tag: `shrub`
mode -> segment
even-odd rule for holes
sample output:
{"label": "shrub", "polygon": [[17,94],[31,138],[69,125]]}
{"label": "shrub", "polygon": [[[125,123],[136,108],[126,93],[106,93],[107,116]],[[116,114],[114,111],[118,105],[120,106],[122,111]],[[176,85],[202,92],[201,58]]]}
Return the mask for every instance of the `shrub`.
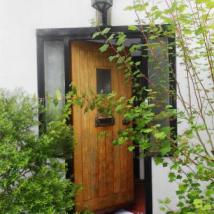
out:
{"label": "shrub", "polygon": [[[0,167],[0,213],[16,214],[19,213],[44,213],[42,214],[64,213],[68,210],[72,209],[74,205],[74,196],[77,189],[77,186],[65,178],[65,173],[66,167],[63,160],[55,157],[59,156],[55,151],[56,146],[65,145],[71,145],[72,141],[72,132],[71,127],[66,124],[65,115],[59,115],[53,120],[46,123],[46,131],[38,136],[37,132],[37,128],[39,124],[38,117],[38,103],[36,98],[26,96],[24,92],[19,91],[12,94],[1,89],[0,94]],[[60,157],[63,153],[61,149]]]}

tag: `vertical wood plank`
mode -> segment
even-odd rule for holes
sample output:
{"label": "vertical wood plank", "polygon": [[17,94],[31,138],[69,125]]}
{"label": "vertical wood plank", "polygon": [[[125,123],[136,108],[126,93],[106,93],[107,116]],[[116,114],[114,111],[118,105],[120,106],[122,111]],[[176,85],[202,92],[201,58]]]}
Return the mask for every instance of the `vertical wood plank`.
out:
{"label": "vertical wood plank", "polygon": [[[121,146],[117,145],[115,146],[114,147],[114,157],[113,155],[114,161],[114,193],[119,193],[120,191],[120,179],[121,181],[120,174],[121,176],[120,163],[121,165],[120,158],[121,154],[120,153],[120,147]],[[118,79],[117,70],[115,66],[112,69],[112,88],[114,92],[119,93],[118,84]],[[117,113],[115,116],[115,124],[113,128],[113,138],[116,139],[118,131],[119,131],[118,123],[119,121],[119,116]]]}
{"label": "vertical wood plank", "polygon": [[[114,150],[112,142],[113,140],[113,127],[111,126],[107,127],[105,127],[105,133],[106,131],[105,138],[105,160],[106,164],[105,171],[106,179],[105,177],[106,195],[108,195],[113,194],[114,190],[114,185],[112,185],[114,182],[114,176],[113,178],[114,170],[114,161],[113,156]],[[111,74],[111,79],[113,75],[112,67],[112,63],[110,63],[108,58],[108,54],[105,53],[104,56],[98,53],[100,57],[104,60],[100,61],[102,60],[99,61],[102,62],[102,67],[107,68],[110,70]],[[111,89],[112,87],[112,82],[111,84]]]}
{"label": "vertical wood plank", "polygon": [[[90,152],[89,150],[90,146],[90,142],[88,134],[89,134],[88,131],[89,125],[88,114],[85,114],[84,109],[82,109],[82,128],[81,132],[82,138],[82,143],[83,157],[82,155],[83,163],[83,171],[84,169],[83,178],[83,182],[84,184],[83,188],[84,200],[89,200],[90,198]],[[86,93],[88,85],[88,80],[87,61],[87,53],[84,49],[84,47],[81,47],[82,46],[80,43],[80,67],[79,73],[80,79],[80,87],[81,91],[83,94]]]}
{"label": "vertical wood plank", "polygon": [[[81,126],[81,122],[82,116],[81,109],[77,106],[73,106],[73,119],[74,137],[75,141],[74,156],[74,180],[76,184],[82,185],[83,183],[82,175],[83,171],[82,164],[82,153]],[[79,60],[79,49],[77,45],[76,44],[72,44],[72,64],[72,84],[75,86],[79,86]],[[77,207],[81,207],[83,199],[83,194],[80,190],[76,197]]]}
{"label": "vertical wood plank", "polygon": [[113,129],[112,127],[108,127],[106,131],[107,135],[106,133],[106,184],[107,194],[113,194],[114,190],[114,171],[114,158],[113,160],[114,147],[112,143],[113,139]]}
{"label": "vertical wood plank", "polygon": [[[99,164],[98,156],[98,152],[97,139],[95,136],[97,135],[97,131],[95,127],[95,120],[96,114],[95,110],[87,113],[89,116],[88,120],[89,125],[89,129],[90,151],[90,193],[92,198],[94,198],[98,197],[99,181],[99,167],[98,162]],[[94,65],[96,57],[94,51],[90,50],[87,49],[87,53],[88,61],[87,65],[88,67],[88,93],[90,94],[91,92],[94,93],[96,92],[96,74]]]}
{"label": "vertical wood plank", "polygon": [[105,157],[106,153],[105,142],[106,142],[105,135],[105,131],[107,131],[103,128],[98,128],[97,139],[98,144],[99,160],[99,193],[99,197],[105,196],[106,194],[106,162]]}
{"label": "vertical wood plank", "polygon": [[[127,189],[127,154],[127,143],[126,143],[120,146],[120,153],[122,154],[120,159],[121,165],[120,163],[121,170],[120,168],[121,175],[120,173],[121,178],[120,189],[121,192],[125,192]],[[124,88],[129,86],[126,86],[124,80],[123,75],[124,77],[123,71],[119,70],[118,72],[117,70],[118,80],[118,84],[119,96],[123,96],[127,97],[126,94],[125,90],[127,90]],[[120,115],[118,125],[120,130],[124,129],[124,127],[122,123],[123,118],[122,115]],[[124,84],[121,84],[122,83]]]}

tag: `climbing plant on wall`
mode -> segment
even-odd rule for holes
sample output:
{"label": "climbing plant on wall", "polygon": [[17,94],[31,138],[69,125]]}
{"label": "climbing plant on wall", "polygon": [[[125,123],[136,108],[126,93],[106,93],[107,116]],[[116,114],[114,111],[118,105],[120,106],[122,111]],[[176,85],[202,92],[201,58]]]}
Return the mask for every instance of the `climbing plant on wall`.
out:
{"label": "climbing plant on wall", "polygon": [[[214,10],[214,4],[212,0],[175,0],[153,1],[135,0],[131,6],[126,7],[126,10],[133,11],[137,19],[137,25],[129,26],[129,31],[136,31],[140,32],[144,44],[134,44],[130,46],[126,45],[127,37],[124,32],[116,33],[111,33],[111,29],[107,28],[100,30],[94,34],[94,38],[104,38],[105,42],[99,50],[104,53],[110,49],[116,53],[109,57],[109,61],[114,61],[125,73],[127,79],[131,77],[133,84],[133,89],[135,96],[125,102],[130,104],[128,108],[124,108],[124,105],[119,104],[115,107],[116,113],[122,113],[125,120],[129,121],[131,125],[120,132],[118,138],[113,142],[116,144],[122,144],[131,141],[136,142],[128,149],[132,151],[139,147],[141,151],[141,156],[154,155],[157,164],[170,168],[169,176],[169,181],[178,183],[178,188],[176,192],[178,201],[176,209],[170,209],[170,199],[165,199],[161,201],[161,210],[166,213],[187,214],[197,213],[210,214],[214,212],[214,153],[214,101],[213,97],[214,89],[214,24],[213,20]],[[149,61],[153,66],[153,72],[160,76],[165,73],[170,73],[170,81],[174,81],[175,85],[174,90],[168,87],[167,82],[163,82],[157,86],[157,80],[145,75],[140,66],[141,62],[133,61],[132,57],[133,53],[142,49],[146,50]],[[170,61],[162,63],[159,52],[164,50],[166,46],[167,57],[177,57],[177,78],[173,72],[174,68]],[[171,103],[161,103],[160,96],[166,96],[167,92],[172,97],[176,97],[178,106],[176,110]],[[176,135],[169,122],[163,122],[173,120],[177,118],[178,132]],[[139,78],[145,78],[149,84],[145,87],[139,84]],[[168,38],[172,41],[165,46],[162,38]],[[176,46],[176,52],[171,51]],[[163,23],[166,25],[159,25]]]}

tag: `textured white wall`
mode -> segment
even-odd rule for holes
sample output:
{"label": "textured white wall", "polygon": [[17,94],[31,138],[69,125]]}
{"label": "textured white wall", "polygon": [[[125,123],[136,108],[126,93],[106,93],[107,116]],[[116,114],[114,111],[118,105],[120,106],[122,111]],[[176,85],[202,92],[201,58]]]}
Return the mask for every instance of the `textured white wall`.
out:
{"label": "textured white wall", "polygon": [[90,5],[90,0],[17,0],[0,0],[0,78],[0,87],[11,88],[21,87],[23,88],[31,93],[37,93],[37,77],[36,54],[36,28],[50,28],[73,27],[81,27],[90,26],[90,23],[95,14],[95,10],[92,9]]}
{"label": "textured white wall", "polygon": [[[0,80],[0,87],[11,89],[18,87],[22,87],[23,88],[31,93],[37,93],[36,50],[36,41],[35,32],[37,28],[60,28],[83,27],[91,27],[91,19],[95,18],[95,11],[91,6],[91,0],[17,0],[0,0]],[[126,12],[123,10],[125,6],[129,4],[132,0],[115,0],[112,12],[112,25],[126,25],[134,22],[134,12]]]}
{"label": "textured white wall", "polygon": [[[36,47],[36,28],[58,28],[87,27],[91,26],[91,21],[95,16],[95,10],[91,6],[91,0],[0,0],[0,88],[14,89],[15,88],[20,87],[31,93],[37,93],[37,70]],[[174,197],[174,186],[167,183],[167,170],[156,166],[153,161],[152,166],[153,180],[153,200],[154,214],[160,214],[158,199],[160,199],[169,196]],[[114,5],[112,9],[112,25],[125,25],[134,24],[136,18],[134,12],[124,11],[124,8],[132,2],[132,0],[114,0]]]}
{"label": "textured white wall", "polygon": [[166,199],[164,198],[169,198],[171,199],[170,208],[172,209],[176,207],[177,200],[175,191],[176,189],[176,183],[169,183],[168,180],[167,176],[169,172],[169,168],[167,167],[157,166],[153,159],[152,164],[152,181],[153,187],[152,185],[153,191],[153,214],[160,214],[165,213],[160,211],[160,205],[159,200]]}

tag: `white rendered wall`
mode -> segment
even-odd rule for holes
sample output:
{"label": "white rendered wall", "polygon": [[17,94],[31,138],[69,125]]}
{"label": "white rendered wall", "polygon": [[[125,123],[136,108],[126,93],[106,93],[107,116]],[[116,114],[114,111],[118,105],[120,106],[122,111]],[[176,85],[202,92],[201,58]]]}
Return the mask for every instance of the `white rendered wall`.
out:
{"label": "white rendered wall", "polygon": [[153,197],[153,214],[160,214],[165,213],[160,211],[160,205],[159,200],[167,198],[171,199],[170,208],[172,209],[176,207],[177,200],[176,195],[176,184],[174,183],[169,183],[168,180],[167,176],[169,172],[169,168],[167,167],[157,166],[154,161],[153,159],[152,162],[152,185],[153,191],[152,189]]}
{"label": "white rendered wall", "polygon": [[[41,28],[61,28],[84,27],[91,27],[91,21],[95,16],[95,10],[91,6],[91,0],[0,0],[0,88],[13,89],[19,87],[27,91],[27,92],[37,94],[37,68],[36,45],[36,29]],[[167,169],[161,167],[157,167],[152,161],[153,185],[153,214],[160,214],[158,200],[166,197],[170,197],[174,198],[174,194],[175,187],[167,182]],[[112,9],[112,25],[125,25],[134,24],[136,18],[134,12],[124,11],[124,8],[128,5],[132,3],[132,0],[114,0],[114,5]]]}

